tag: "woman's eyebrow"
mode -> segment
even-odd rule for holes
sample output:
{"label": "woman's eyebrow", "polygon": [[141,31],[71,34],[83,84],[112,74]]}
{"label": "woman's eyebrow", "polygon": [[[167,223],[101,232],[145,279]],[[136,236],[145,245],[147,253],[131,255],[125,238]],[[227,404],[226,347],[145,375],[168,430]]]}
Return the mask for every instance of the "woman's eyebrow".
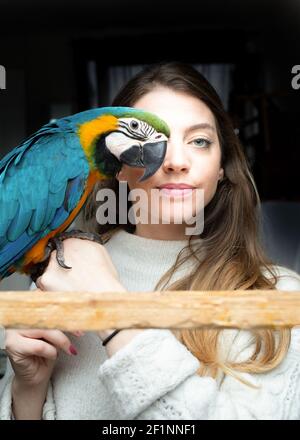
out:
{"label": "woman's eyebrow", "polygon": [[198,123],[200,124],[196,124],[189,127],[185,130],[185,134],[190,133],[188,132],[193,131],[197,129],[208,129],[214,132],[216,132],[216,130],[211,124],[207,123]]}

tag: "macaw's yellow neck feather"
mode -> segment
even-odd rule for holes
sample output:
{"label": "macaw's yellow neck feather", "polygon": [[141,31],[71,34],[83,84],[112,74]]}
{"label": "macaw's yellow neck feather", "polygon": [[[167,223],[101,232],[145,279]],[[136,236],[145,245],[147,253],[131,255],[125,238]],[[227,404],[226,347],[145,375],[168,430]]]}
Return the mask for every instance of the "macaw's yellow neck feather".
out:
{"label": "macaw's yellow neck feather", "polygon": [[97,118],[90,121],[86,122],[79,126],[78,133],[82,147],[92,168],[95,166],[94,157],[95,144],[100,135],[114,130],[117,128],[118,122],[117,117],[110,115],[102,115]]}

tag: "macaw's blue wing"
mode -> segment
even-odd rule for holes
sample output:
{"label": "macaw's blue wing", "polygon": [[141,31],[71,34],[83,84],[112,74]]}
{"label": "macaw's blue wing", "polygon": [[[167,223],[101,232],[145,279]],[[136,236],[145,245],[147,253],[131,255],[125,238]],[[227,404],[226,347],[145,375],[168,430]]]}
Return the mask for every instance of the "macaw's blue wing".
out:
{"label": "macaw's blue wing", "polygon": [[76,134],[71,132],[63,133],[56,128],[55,124],[48,124],[5,157],[0,163],[0,278],[9,275],[8,269],[19,263],[24,255],[42,238],[62,225],[69,217],[78,204],[84,192],[89,173],[89,166]]}

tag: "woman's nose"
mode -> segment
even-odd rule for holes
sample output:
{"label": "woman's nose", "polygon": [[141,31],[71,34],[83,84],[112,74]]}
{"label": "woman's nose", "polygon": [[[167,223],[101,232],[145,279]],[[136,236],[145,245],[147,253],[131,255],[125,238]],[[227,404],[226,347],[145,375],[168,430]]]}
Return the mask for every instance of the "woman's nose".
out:
{"label": "woman's nose", "polygon": [[187,172],[190,168],[190,162],[186,152],[184,150],[183,146],[181,145],[168,144],[167,151],[163,164],[163,168],[165,172]]}

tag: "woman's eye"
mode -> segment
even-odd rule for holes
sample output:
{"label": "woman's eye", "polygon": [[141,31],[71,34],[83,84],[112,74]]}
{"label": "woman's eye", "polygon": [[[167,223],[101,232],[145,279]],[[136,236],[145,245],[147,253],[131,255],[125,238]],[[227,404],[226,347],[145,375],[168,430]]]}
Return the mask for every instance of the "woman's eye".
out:
{"label": "woman's eye", "polygon": [[203,138],[198,138],[194,140],[191,142],[195,144],[194,145],[201,147],[208,147],[211,143],[212,142],[208,140]]}
{"label": "woman's eye", "polygon": [[134,130],[138,129],[139,125],[137,121],[131,121],[130,123],[130,127]]}

